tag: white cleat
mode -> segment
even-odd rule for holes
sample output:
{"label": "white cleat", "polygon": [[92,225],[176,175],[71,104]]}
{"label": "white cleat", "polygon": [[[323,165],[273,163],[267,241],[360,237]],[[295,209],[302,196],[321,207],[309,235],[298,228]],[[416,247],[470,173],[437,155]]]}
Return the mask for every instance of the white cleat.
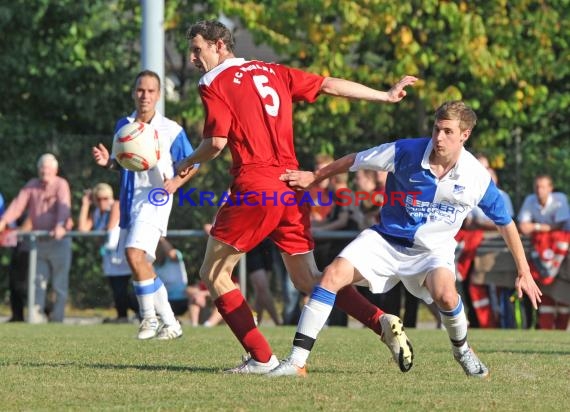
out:
{"label": "white cleat", "polygon": [[408,372],[411,368],[413,364],[413,348],[404,330],[403,324],[400,318],[394,315],[388,314],[383,314],[380,318],[380,323],[382,328],[381,339],[388,347],[392,354],[394,361],[398,364],[401,371],[404,372]]}
{"label": "white cleat", "polygon": [[141,322],[139,328],[138,335],[138,339],[143,340],[147,340],[156,337],[159,331],[161,325],[159,321],[156,317],[151,318],[144,318]]}
{"label": "white cleat", "polygon": [[471,377],[483,378],[487,378],[489,375],[489,371],[487,367],[483,364],[475,353],[469,346],[465,351],[461,352],[457,351],[454,348],[453,352],[455,360],[461,365],[466,374]]}
{"label": "white cleat", "polygon": [[175,320],[175,323],[171,325],[164,325],[159,331],[155,337],[159,340],[170,340],[179,338],[183,335],[183,331],[181,326],[179,322]]}
{"label": "white cleat", "polygon": [[306,366],[300,367],[293,363],[293,362],[290,358],[284,359],[286,360],[281,361],[279,365],[265,376],[269,377],[279,377],[284,376],[303,377],[307,377],[307,371]]}
{"label": "white cleat", "polygon": [[234,368],[230,369],[224,371],[224,373],[235,374],[266,374],[274,369],[279,366],[279,362],[275,355],[272,355],[268,362],[261,362],[257,361],[248,354],[243,357],[243,363]]}

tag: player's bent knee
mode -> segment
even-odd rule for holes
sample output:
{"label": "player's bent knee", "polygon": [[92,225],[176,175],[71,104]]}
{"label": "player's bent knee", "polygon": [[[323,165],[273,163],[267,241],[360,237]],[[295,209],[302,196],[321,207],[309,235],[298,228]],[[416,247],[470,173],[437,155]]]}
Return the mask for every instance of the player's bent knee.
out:
{"label": "player's bent knee", "polygon": [[436,293],[433,297],[436,304],[440,309],[447,310],[452,310],[457,306],[458,302],[458,295],[456,291],[445,291],[441,293]]}
{"label": "player's bent knee", "polygon": [[326,267],[319,285],[332,292],[336,292],[344,287],[352,284],[354,278],[353,274],[354,270],[352,267],[345,265],[343,261],[339,259],[335,259],[330,265]]}

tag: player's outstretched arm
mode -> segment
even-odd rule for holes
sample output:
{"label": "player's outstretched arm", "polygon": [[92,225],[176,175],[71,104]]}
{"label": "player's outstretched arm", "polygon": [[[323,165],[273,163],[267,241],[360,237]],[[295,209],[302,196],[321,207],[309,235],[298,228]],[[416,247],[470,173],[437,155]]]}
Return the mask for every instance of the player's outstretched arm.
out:
{"label": "player's outstretched arm", "polygon": [[188,171],[188,173],[183,176],[179,175],[179,174],[170,179],[164,179],[164,189],[170,194],[174,193],[181,187],[185,184],[194,176],[198,173],[198,169],[193,167]]}
{"label": "player's outstretched arm", "polygon": [[404,76],[387,92],[374,89],[356,82],[344,79],[329,77],[325,79],[321,87],[321,92],[329,95],[378,102],[384,102],[395,103],[401,101],[407,94],[405,88],[414,84],[419,79],[413,76]]}
{"label": "player's outstretched arm", "polygon": [[211,138],[204,138],[197,148],[193,151],[191,155],[180,161],[177,167],[177,174],[182,177],[186,177],[197,163],[203,163],[213,159],[219,155],[227,144],[227,138],[223,137],[213,137]]}
{"label": "player's outstretched arm", "polygon": [[316,172],[303,171],[297,170],[291,170],[287,169],[285,173],[280,176],[280,180],[287,182],[291,187],[301,189],[306,189],[321,181],[338,174],[347,172],[354,163],[356,157],[356,153],[353,153],[336,160],[330,164]]}
{"label": "player's outstretched arm", "polygon": [[517,269],[517,277],[515,281],[515,288],[519,298],[523,298],[523,293],[528,296],[535,310],[537,309],[541,299],[542,293],[532,277],[528,263],[526,259],[525,252],[515,223],[512,221],[508,225],[502,226],[496,226],[500,234],[501,234],[513,256]]}

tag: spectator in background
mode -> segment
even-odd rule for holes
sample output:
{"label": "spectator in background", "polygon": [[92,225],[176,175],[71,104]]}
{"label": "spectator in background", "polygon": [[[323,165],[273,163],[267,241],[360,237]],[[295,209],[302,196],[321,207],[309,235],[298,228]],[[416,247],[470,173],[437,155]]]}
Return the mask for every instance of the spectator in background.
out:
{"label": "spectator in background", "polygon": [[282,325],[297,325],[301,311],[301,307],[302,295],[295,287],[281,257],[278,250],[275,246],[272,250],[273,260],[273,270],[277,277],[281,283],[281,289],[283,302],[282,319]]}
{"label": "spectator in background", "polygon": [[[331,211],[333,206],[330,200],[329,183],[330,183],[328,178],[310,190],[309,192],[311,196],[314,206],[311,210],[311,221],[316,222],[323,221]],[[315,173],[334,161],[334,158],[328,154],[322,153],[316,155],[314,159],[314,167]]]}
{"label": "spectator in background", "polygon": [[224,320],[223,319],[217,308],[213,303],[209,292],[204,282],[200,281],[198,283],[190,285],[186,288],[186,293],[188,297],[190,320],[192,326],[199,326],[203,310],[209,310],[209,315],[202,325],[205,327],[212,327],[217,325]]}
{"label": "spectator in background", "polygon": [[65,236],[67,231],[71,224],[70,213],[71,198],[69,185],[66,180],[58,175],[58,162],[54,154],[46,153],[40,157],[37,164],[39,177],[30,180],[20,191],[0,220],[0,233],[4,230],[8,224],[13,223],[26,212],[31,222],[32,230],[45,230],[49,232],[49,237],[43,237],[38,240],[37,269],[35,287],[35,307],[28,320],[33,323],[41,323],[46,321],[45,311],[47,288],[50,281],[56,297],[50,320],[54,322],[63,322],[69,282],[69,273],[72,255],[71,248],[71,239]]}
{"label": "spectator in background", "polygon": [[[11,316],[8,322],[24,322],[24,308],[27,286],[26,282],[27,278],[27,260],[28,256],[27,252],[22,249],[23,242],[18,240],[17,231],[12,227],[6,227],[0,234],[0,247],[10,248],[11,252],[10,263],[8,269],[10,298]],[[0,192],[0,219],[5,211],[6,204],[2,195]]]}
{"label": "spectator in background", "polygon": [[385,184],[387,172],[383,171],[363,170],[358,170],[354,176],[354,182],[357,191],[363,191],[369,193],[371,197],[361,200],[359,203],[359,207],[363,217],[360,227],[363,229],[373,226],[379,222],[379,213],[381,205],[384,200],[383,197],[383,193],[385,189]]}
{"label": "spectator in background", "polygon": [[273,255],[272,250],[274,246],[271,240],[267,238],[250,251],[246,253],[246,264],[248,277],[254,292],[254,297],[253,308],[257,315],[257,325],[262,323],[264,309],[266,310],[276,326],[283,324],[277,312],[268,279],[269,273],[272,269],[273,265]]}
{"label": "spectator in background", "polygon": [[[471,327],[494,328],[498,326],[497,317],[495,311],[498,305],[492,305],[496,300],[496,288],[492,285],[479,285],[471,283],[470,274],[473,266],[473,262],[478,249],[484,238],[484,231],[496,231],[498,227],[484,213],[479,207],[475,207],[466,218],[461,229],[456,236],[458,247],[456,253],[457,264],[456,265],[457,277],[465,298]],[[481,154],[474,155],[487,170],[496,186],[498,186],[498,179],[496,173],[490,166],[487,157]],[[508,214],[513,218],[514,212],[510,196],[504,191],[497,187],[503,199]],[[510,299],[515,289],[510,288],[500,292],[504,299]],[[512,326],[507,319],[508,315],[500,321],[506,326]]]}
{"label": "spectator in background", "polygon": [[17,223],[21,223],[17,230],[3,231],[6,235],[3,240],[7,243],[3,242],[2,246],[11,247],[12,251],[8,270],[9,276],[10,305],[11,309],[11,316],[8,322],[24,322],[24,307],[27,302],[29,258],[29,239],[25,237],[18,238],[17,232],[26,232],[31,230],[31,222],[29,218],[20,218]]}
{"label": "spectator in background", "polygon": [[188,310],[189,303],[187,294],[188,280],[185,264],[183,258],[182,252],[174,247],[165,237],[161,237],[159,241],[156,253],[156,259],[153,265],[156,274],[162,281],[167,291],[168,300],[175,315],[179,317],[185,314]]}
{"label": "spectator in background", "polygon": [[[569,244],[569,229],[567,225],[570,218],[570,212],[567,197],[564,193],[554,191],[552,179],[549,175],[538,175],[534,180],[534,194],[527,195],[518,214],[518,225],[521,233],[531,237],[533,249],[531,253],[530,263],[533,276],[539,285],[549,285],[555,280],[562,262],[567,256]],[[538,309],[538,328],[547,330],[554,329],[567,330],[570,311],[570,307],[546,294],[543,294],[542,303]]]}
{"label": "spectator in background", "polygon": [[82,198],[82,203],[79,214],[78,225],[78,230],[84,232],[93,230],[102,231],[107,231],[106,241],[101,245],[100,252],[102,259],[103,274],[107,277],[112,291],[114,303],[117,314],[116,319],[104,319],[103,323],[129,323],[128,309],[132,310],[138,315],[138,303],[133,292],[129,290],[131,275],[131,271],[125,256],[124,244],[119,244],[120,229],[119,225],[120,213],[119,201],[115,200],[112,187],[106,183],[99,183],[90,190],[86,190]]}
{"label": "spectator in background", "polygon": [[[309,190],[312,201],[310,219],[313,227],[325,221],[330,213],[333,207],[330,191],[330,179],[325,180]],[[317,266],[321,271],[328,263],[328,253],[327,249],[328,245],[327,239],[317,239],[314,248],[313,252]],[[314,159],[314,167],[315,173],[334,161],[333,157],[324,153],[316,155]]]}

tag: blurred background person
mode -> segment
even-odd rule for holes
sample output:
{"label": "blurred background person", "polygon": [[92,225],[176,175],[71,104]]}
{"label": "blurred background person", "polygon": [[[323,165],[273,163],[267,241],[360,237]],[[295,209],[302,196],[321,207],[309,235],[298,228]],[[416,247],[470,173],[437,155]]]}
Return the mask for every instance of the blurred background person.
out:
{"label": "blurred background person", "polygon": [[156,254],[156,259],[153,265],[156,275],[161,279],[165,286],[170,305],[176,317],[181,317],[188,311],[189,303],[187,292],[188,282],[188,278],[182,252],[174,247],[165,237],[161,237],[158,244]]}
{"label": "blurred background person", "polygon": [[281,325],[282,323],[275,306],[274,298],[270,289],[269,276],[273,266],[273,255],[272,250],[275,246],[269,238],[265,238],[260,244],[250,251],[246,253],[246,263],[248,278],[252,287],[254,296],[253,305],[253,309],[256,313],[258,326],[262,323],[264,311],[268,313],[275,325]]}
{"label": "blurred background person", "polygon": [[[317,222],[322,221],[325,219],[332,209],[332,203],[330,202],[329,179],[325,179],[320,182],[309,190],[314,206],[311,210],[311,218],[312,222]],[[321,153],[314,156],[314,171],[317,172],[334,161],[334,158],[330,155],[325,153]]]}
{"label": "blurred background person", "polygon": [[102,265],[103,273],[107,278],[112,291],[114,304],[118,316],[114,319],[108,318],[104,319],[103,323],[129,323],[128,310],[132,309],[138,317],[138,303],[134,293],[130,288],[131,271],[125,256],[124,245],[119,244],[120,229],[119,225],[120,213],[119,201],[115,200],[112,187],[106,183],[99,183],[90,190],[84,192],[78,220],[78,230],[84,232],[93,230],[102,231],[107,231],[107,237],[99,250],[102,257]]}
{"label": "blurred background person", "polygon": [[[498,233],[496,225],[489,219],[479,207],[475,207],[467,217],[461,229],[455,237],[458,242],[457,257],[457,264],[456,264],[459,288],[466,304],[467,314],[471,327],[492,328],[499,326],[509,328],[514,326],[514,315],[511,309],[510,300],[514,292],[514,288],[497,288],[493,285],[478,285],[472,283],[470,275],[473,268],[473,263],[479,247],[484,240],[485,232],[494,232]],[[490,174],[494,183],[498,186],[498,178],[496,173],[490,166],[487,157],[481,154],[474,155]],[[514,211],[510,197],[507,193],[499,188],[499,191],[503,198],[507,211],[511,217],[514,217]]]}
{"label": "blurred background person", "polygon": [[282,314],[282,325],[297,325],[301,311],[302,294],[296,289],[286,269],[277,247],[273,247],[271,251],[273,264],[272,268],[273,272],[279,281],[281,288],[281,295],[283,303]]}
{"label": "blurred background person", "polygon": [[[532,273],[539,286],[552,284],[560,268],[560,264],[567,256],[569,244],[569,229],[570,211],[566,194],[554,191],[552,179],[549,175],[537,175],[534,180],[534,193],[526,196],[519,212],[518,219],[518,225],[521,233],[531,237],[532,249],[529,261]],[[566,330],[568,326],[570,307],[566,304],[555,299],[543,291],[542,302],[538,309],[538,328],[548,330],[555,329]]]}
{"label": "blurred background person", "polygon": [[11,316],[8,322],[24,322],[24,308],[27,302],[28,282],[29,260],[29,247],[30,245],[29,238],[24,236],[18,237],[16,233],[23,232],[29,232],[32,228],[31,219],[22,217],[17,220],[18,227],[10,233],[12,239],[7,239],[9,243],[5,246],[13,247],[8,268]]}
{"label": "blurred background person", "polygon": [[[0,247],[8,248],[10,251],[10,262],[7,269],[8,273],[10,302],[11,316],[7,322],[24,322],[24,308],[26,300],[28,267],[28,252],[25,247],[27,243],[24,238],[18,239],[18,231],[25,231],[30,230],[31,224],[27,219],[27,227],[20,226],[17,229],[16,224],[8,225],[0,234]],[[1,192],[0,195],[0,219],[5,211],[6,204]],[[25,219],[21,218],[17,223],[19,223]]]}
{"label": "blurred background person", "polygon": [[203,281],[198,281],[197,283],[187,286],[186,293],[188,297],[190,322],[192,326],[199,326],[202,318],[207,317],[207,319],[201,324],[205,327],[212,327],[221,323],[224,320],[211,299],[210,293]]}
{"label": "blurred background person", "polygon": [[[313,228],[325,221],[332,210],[333,205],[330,190],[330,179],[325,179],[308,190],[312,199],[311,208],[311,227]],[[318,269],[322,271],[328,263],[328,249],[327,239],[315,239],[314,251],[313,252]],[[314,156],[314,171],[317,172],[334,161],[334,158],[330,155],[325,153],[321,153]]]}
{"label": "blurred background person", "polygon": [[70,215],[71,205],[71,196],[68,181],[58,175],[58,162],[55,156],[49,152],[40,157],[37,164],[38,172],[38,178],[31,179],[20,191],[16,197],[11,203],[0,220],[0,233],[9,225],[14,222],[26,212],[30,220],[32,230],[44,230],[49,232],[49,237],[42,237],[37,240],[37,266],[35,288],[35,304],[33,313],[29,314],[29,321],[33,323],[41,323],[46,321],[45,310],[48,285],[50,281],[55,294],[55,301],[49,321],[58,322],[63,322],[66,302],[68,294],[69,276],[72,255],[71,244],[71,238],[65,236],[72,224]]}

